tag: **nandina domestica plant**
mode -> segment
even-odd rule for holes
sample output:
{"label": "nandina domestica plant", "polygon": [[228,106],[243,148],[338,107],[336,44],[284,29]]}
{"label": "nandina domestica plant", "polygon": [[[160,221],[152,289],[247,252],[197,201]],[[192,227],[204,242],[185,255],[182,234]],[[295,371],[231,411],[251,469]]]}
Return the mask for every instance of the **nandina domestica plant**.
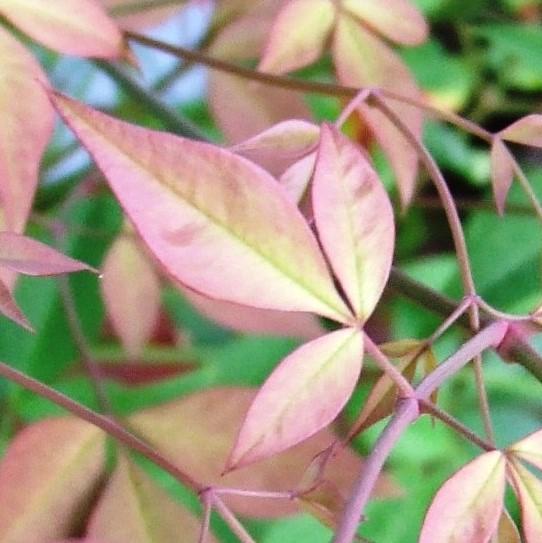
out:
{"label": "nandina domestica plant", "polygon": [[[497,23],[483,10],[419,9],[410,0],[215,0],[55,0],[0,0],[2,55],[0,93],[5,119],[0,155],[0,310],[2,314],[0,414],[0,543],[122,543],[328,541],[509,543],[542,541],[542,434],[539,403],[542,359],[537,349],[541,323],[540,256],[542,117],[540,113],[541,67],[513,54],[521,46],[530,52],[542,41],[541,30],[527,23],[542,16],[535,4],[498,3],[504,23]],[[63,54],[94,58],[86,77],[104,72],[114,84],[116,98],[99,108],[62,74]],[[209,68],[205,96],[181,102],[176,85],[198,64]],[[191,49],[141,31],[172,25],[201,28]],[[149,86],[141,76],[164,53],[176,61]],[[20,278],[99,270],[53,280]],[[54,110],[64,126],[51,136]],[[512,57],[516,67],[501,75]],[[68,171],[78,155],[78,170]],[[106,87],[97,85],[100,102]]]}

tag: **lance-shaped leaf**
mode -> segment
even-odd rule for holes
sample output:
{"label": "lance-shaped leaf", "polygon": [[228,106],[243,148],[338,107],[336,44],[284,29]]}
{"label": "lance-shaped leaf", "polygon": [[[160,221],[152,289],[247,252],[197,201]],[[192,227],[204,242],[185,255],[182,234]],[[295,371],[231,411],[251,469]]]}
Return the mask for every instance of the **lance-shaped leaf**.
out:
{"label": "lance-shaped leaf", "polygon": [[171,276],[187,286],[207,296],[262,308],[314,312],[342,321],[349,319],[348,311],[335,289],[315,239],[299,211],[286,197],[274,179],[263,170],[239,156],[215,146],[137,127],[117,120],[64,97],[56,96],[54,102],[64,118],[90,152],[108,180],[111,187],[145,243]]}
{"label": "lance-shaped leaf", "polygon": [[389,39],[405,45],[419,45],[427,39],[428,33],[428,27],[422,15],[414,6],[410,0],[344,0],[342,4],[343,8],[359,18],[365,23]]}
{"label": "lance-shaped leaf", "polygon": [[[190,395],[179,400],[138,412],[129,418],[130,425],[164,455],[202,484],[224,487],[283,492],[291,491],[298,482],[313,458],[337,440],[337,436],[328,429],[324,429],[305,441],[280,454],[221,476],[221,472],[237,436],[239,427],[256,393],[254,388],[233,388],[210,389]],[[229,506],[238,513],[245,516],[271,518],[295,513],[298,509],[296,503],[291,500],[263,499],[241,496],[225,495],[224,498]],[[353,473],[360,473],[362,460],[350,447],[343,447],[327,462],[324,477],[335,485],[343,495],[348,495],[354,482]],[[376,490],[376,496],[387,497],[397,494],[397,488],[386,475],[381,475]]]}
{"label": "lance-shaped leaf", "polygon": [[297,204],[301,202],[306,192],[311,179],[313,175],[316,161],[316,153],[313,152],[292,164],[279,178],[279,182],[284,189],[288,197]]}
{"label": "lance-shaped leaf", "polygon": [[101,287],[108,315],[116,332],[129,356],[137,357],[149,340],[158,321],[160,305],[160,284],[158,276],[148,258],[139,248],[135,239],[126,235],[120,235],[114,242],[107,254],[103,265]]}
{"label": "lance-shaped leaf", "polygon": [[500,139],[496,138],[493,142],[491,149],[491,167],[493,191],[496,205],[499,214],[504,214],[505,205],[507,196],[514,178],[514,161],[510,152],[504,143]]}
{"label": "lance-shaped leaf", "polygon": [[515,443],[507,449],[515,455],[542,470],[542,429],[531,434],[525,438]]}
{"label": "lance-shaped leaf", "polygon": [[[122,455],[91,517],[87,532],[93,538],[111,543],[178,543],[182,533],[182,541],[188,543],[197,543],[201,525],[198,519],[161,489],[146,473]],[[209,533],[206,541],[213,542],[217,541]]]}
{"label": "lance-shaped leaf", "polygon": [[10,543],[39,543],[69,536],[83,509],[91,498],[103,470],[105,458],[105,433],[93,426],[76,418],[47,419],[24,429],[11,443],[0,464],[0,528],[1,540]]}
{"label": "lance-shaped leaf", "polygon": [[259,66],[260,70],[273,73],[285,73],[305,66],[317,60],[320,56],[334,22],[336,9],[333,3],[329,0],[290,0],[282,9],[277,16],[270,33],[269,39]]}
{"label": "lance-shaped leaf", "polygon": [[519,500],[521,512],[522,527],[525,543],[539,543],[542,539],[542,482],[519,462],[513,460],[509,465],[514,490]]}
{"label": "lance-shaped leaf", "polygon": [[109,18],[101,6],[95,0],[57,0],[50,2],[39,0],[0,0],[0,13],[16,26],[35,40],[48,47],[61,53],[82,56],[109,58],[121,57],[123,50],[123,42],[121,34],[114,22]]}
{"label": "lance-shaped leaf", "polygon": [[481,455],[454,474],[438,491],[426,515],[419,541],[421,543],[457,543],[487,543],[497,528],[503,505],[506,474],[505,469],[506,464],[504,455],[499,451],[492,451]]}
{"label": "lance-shaped leaf", "polygon": [[358,318],[366,320],[372,312],[380,297],[387,280],[392,265],[395,232],[392,206],[385,190],[368,160],[351,141],[330,125],[323,125],[313,181],[312,202],[315,220],[320,239],[329,261]]}
{"label": "lance-shaped leaf", "polygon": [[141,2],[141,0],[100,0],[100,2],[107,10],[109,14],[123,29],[135,31],[156,26],[166,21],[183,9],[186,4],[186,0],[171,1],[165,3],[160,0],[154,2],[156,8],[147,2]]}
{"label": "lance-shaped leaf", "polygon": [[313,339],[325,333],[324,329],[315,315],[308,313],[287,312],[259,309],[205,297],[187,289],[182,289],[184,295],[198,311],[208,318],[227,328],[251,334],[272,335],[305,339]]}
{"label": "lance-shaped leaf", "polygon": [[499,135],[502,139],[513,142],[538,147],[542,147],[542,115],[538,114],[533,114],[524,117],[500,132]]}
{"label": "lance-shaped leaf", "polygon": [[353,391],[361,370],[363,354],[363,343],[361,331],[353,329],[343,329],[326,335],[302,346],[282,361],[262,386],[247,414],[227,465],[227,469],[233,469],[270,456],[286,449],[309,437],[330,423],[338,415]]}
{"label": "lance-shaped leaf", "polygon": [[53,111],[42,86],[47,84],[45,75],[39,65],[28,51],[4,29],[0,27],[0,111],[2,111],[2,122],[0,126],[0,198],[5,215],[5,225],[7,229],[19,232],[23,231],[30,211],[38,180],[38,171],[40,159],[53,130]]}
{"label": "lance-shaped leaf", "polygon": [[0,232],[0,267],[4,267],[13,271],[33,276],[44,276],[55,275],[93,269],[81,262],[68,257],[40,242],[31,238],[11,232]]}
{"label": "lance-shaped leaf", "polygon": [[31,332],[32,328],[26,318],[16,303],[9,289],[4,282],[0,278],[0,313]]}
{"label": "lance-shaped leaf", "polygon": [[[366,30],[350,17],[344,16],[339,18],[334,34],[333,51],[334,63],[341,83],[357,87],[364,86],[385,88],[394,91],[400,90],[401,94],[413,98],[419,98],[419,91],[415,82],[408,69],[395,52],[370,32]],[[388,157],[396,178],[403,206],[408,206],[414,194],[418,167],[417,152],[386,116],[379,111],[360,104],[359,110],[380,145]],[[418,108],[388,100],[388,105],[409,128],[416,137],[421,137],[423,120],[423,116]]]}

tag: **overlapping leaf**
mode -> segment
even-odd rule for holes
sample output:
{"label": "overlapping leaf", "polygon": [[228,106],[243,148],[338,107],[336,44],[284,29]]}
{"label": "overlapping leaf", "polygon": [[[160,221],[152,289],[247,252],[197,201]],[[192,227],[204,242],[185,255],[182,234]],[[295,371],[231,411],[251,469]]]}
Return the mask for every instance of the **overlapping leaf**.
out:
{"label": "overlapping leaf", "polygon": [[106,176],[113,190],[146,244],[171,275],[182,283],[207,296],[262,308],[314,312],[342,321],[349,321],[348,311],[336,291],[314,238],[299,211],[285,196],[274,179],[263,170],[232,153],[214,146],[140,128],[117,120],[64,97],[57,96],[52,99],[66,121],[91,153]]}
{"label": "overlapping leaf", "polygon": [[[110,543],[177,543],[182,533],[182,541],[188,543],[197,543],[200,531],[200,521],[152,481],[147,474],[124,457],[122,455],[93,513],[86,534],[99,541],[106,541]],[[209,533],[206,540],[211,543],[217,540]]]}
{"label": "overlapping leaf", "polygon": [[352,142],[329,125],[323,125],[313,180],[312,202],[315,220],[321,242],[332,268],[349,300],[357,317],[365,321],[372,312],[380,297],[387,280],[392,265],[395,232],[392,206],[385,190],[368,160]]}
{"label": "overlapping leaf", "polygon": [[542,115],[538,114],[534,114],[524,117],[498,133],[502,139],[513,142],[538,147],[542,147]]}
{"label": "overlapping leaf", "polygon": [[[221,476],[226,461],[236,438],[240,424],[256,393],[255,389],[239,388],[222,388],[207,390],[168,404],[139,412],[130,418],[130,425],[169,459],[203,484],[252,490],[287,491],[294,489],[314,457],[337,439],[330,430],[323,430],[295,447],[266,460]],[[297,505],[289,500],[256,499],[229,495],[224,497],[229,505],[241,515],[261,517],[274,517],[297,512]],[[346,447],[330,460],[324,474],[344,495],[348,495],[354,480],[351,474],[360,472],[361,461],[354,451]],[[397,493],[397,487],[383,474],[376,489],[377,496],[389,496]]]}
{"label": "overlapping leaf", "polygon": [[346,328],[321,337],[300,347],[280,363],[263,385],[251,406],[243,423],[236,443],[228,462],[228,469],[240,467],[280,452],[311,436],[331,422],[338,414],[352,393],[361,370],[363,355],[363,338],[360,331]]}
{"label": "overlapping leaf", "polygon": [[263,55],[259,66],[260,70],[273,73],[285,73],[312,63],[319,58],[334,23],[336,8],[331,0],[289,0],[280,11],[275,20]]}
{"label": "overlapping leaf", "polygon": [[0,538],[5,543],[41,543],[68,536],[83,508],[91,498],[104,467],[105,455],[105,434],[92,425],[74,418],[62,418],[43,421],[24,429],[11,443],[0,464]]}
{"label": "overlapping leaf", "polygon": [[468,543],[487,543],[492,535],[496,532],[503,505],[505,482],[505,457],[500,451],[492,451],[481,455],[454,474],[438,491],[426,515],[420,536],[419,543],[453,543],[457,542]]}
{"label": "overlapping leaf", "polygon": [[542,539],[542,481],[517,461],[510,463],[513,486],[520,503],[522,522],[522,530],[524,537],[526,543],[539,543]]}
{"label": "overlapping leaf", "polygon": [[0,13],[16,26],[35,40],[50,48],[62,53],[83,56],[109,58],[121,57],[123,50],[123,45],[121,33],[99,4],[93,0],[57,0],[50,2],[39,0],[0,0]]}
{"label": "overlapping leaf", "polygon": [[521,543],[521,538],[518,529],[507,510],[503,509],[499,522],[495,543]]}
{"label": "overlapping leaf", "polygon": [[[415,98],[419,97],[419,92],[411,74],[396,53],[370,32],[361,27],[356,21],[348,17],[341,17],[336,26],[333,44],[333,58],[339,79],[343,84],[358,87],[379,87],[398,92],[407,97]],[[383,113],[362,104],[359,109],[378,142],[387,155],[396,177],[403,205],[408,205],[414,194],[418,160],[416,152],[411,145]],[[423,118],[420,110],[411,106],[391,101],[387,103],[409,128],[416,137],[421,137]]]}
{"label": "overlapping leaf", "polygon": [[513,444],[508,450],[518,457],[528,462],[542,470],[542,429],[531,434],[525,438]]}
{"label": "overlapping leaf", "polygon": [[158,320],[160,304],[160,284],[159,279],[150,261],[138,246],[136,240],[132,237],[121,235],[114,242],[105,258],[102,270],[101,286],[109,318],[125,349],[129,356],[137,357],[150,338]]}
{"label": "overlapping leaf", "polygon": [[46,77],[39,65],[25,48],[5,30],[0,27],[0,107],[3,119],[0,128],[0,198],[5,215],[6,229],[22,233],[29,215],[38,180],[38,169],[40,160],[53,129],[53,112],[42,87],[46,82]]}
{"label": "overlapping leaf", "polygon": [[140,0],[100,0],[101,4],[106,8],[112,18],[124,29],[135,31],[156,26],[166,21],[177,14],[187,4],[186,0],[171,1],[166,4],[160,0],[153,2],[157,6],[153,6],[148,1],[144,2]]}

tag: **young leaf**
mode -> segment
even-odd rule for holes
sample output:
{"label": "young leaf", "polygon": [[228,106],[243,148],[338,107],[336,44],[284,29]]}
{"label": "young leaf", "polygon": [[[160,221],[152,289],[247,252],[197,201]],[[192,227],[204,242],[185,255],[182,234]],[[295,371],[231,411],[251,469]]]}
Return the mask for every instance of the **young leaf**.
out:
{"label": "young leaf", "polygon": [[321,130],[321,137],[313,179],[312,202],[315,220],[320,239],[332,268],[349,300],[357,317],[365,321],[369,317],[380,297],[387,280],[392,265],[395,232],[393,210],[387,194],[371,164],[355,145],[335,128],[324,124]]}
{"label": "young leaf", "polygon": [[525,438],[515,443],[507,449],[516,456],[526,461],[542,470],[542,429],[531,434]]}
{"label": "young leaf", "polygon": [[23,232],[31,207],[38,180],[38,170],[40,159],[53,130],[54,113],[41,85],[47,85],[47,79],[40,66],[26,49],[4,29],[0,27],[0,105],[3,120],[0,126],[0,199],[5,215],[5,229],[19,232]]}
{"label": "young leaf", "polygon": [[511,468],[510,472],[512,478],[514,490],[519,499],[522,519],[522,530],[524,537],[526,543],[539,543],[542,539],[542,482],[519,462],[515,461],[509,464]]}
{"label": "young leaf", "polygon": [[503,506],[505,483],[505,456],[499,451],[492,451],[481,455],[454,474],[438,491],[426,515],[420,537],[419,543],[456,543],[487,543],[496,531]]}
{"label": "young leaf", "polygon": [[175,15],[185,7],[186,1],[182,0],[178,0],[175,2],[165,2],[155,1],[156,7],[152,6],[148,3],[142,3],[137,0],[100,0],[101,4],[106,8],[110,15],[123,29],[135,31],[154,27],[166,21]]}
{"label": "young leaf", "polygon": [[289,0],[280,11],[276,18],[270,33],[268,42],[259,66],[261,71],[279,74],[289,72],[312,63],[320,57],[328,36],[334,23],[336,8],[331,0]]}
{"label": "young leaf", "polygon": [[[343,84],[358,87],[362,86],[379,87],[396,91],[400,89],[402,95],[419,99],[419,90],[410,72],[395,52],[370,32],[366,30],[350,17],[344,16],[339,18],[334,35],[333,48],[333,57],[339,79]],[[388,157],[396,178],[403,206],[408,206],[414,194],[418,167],[418,156],[412,146],[387,117],[377,110],[361,105],[358,109],[369,126],[371,131]],[[423,120],[423,116],[419,109],[388,100],[388,104],[417,137],[421,137]]]}
{"label": "young leaf", "polygon": [[121,234],[115,241],[109,250],[103,263],[101,287],[108,315],[116,332],[120,338],[123,346],[130,357],[137,357],[151,336],[158,320],[160,305],[160,284],[158,276],[149,260],[137,245],[136,239]]}
{"label": "young leaf", "polygon": [[93,269],[87,265],[64,255],[44,244],[31,238],[11,232],[0,232],[0,267],[4,267],[13,271],[32,276],[44,276],[55,275]]}
{"label": "young leaf", "polygon": [[316,161],[316,153],[314,152],[293,163],[279,178],[279,182],[284,189],[287,195],[294,203],[299,204],[307,190],[308,186],[313,175]]}
{"label": "young leaf", "polygon": [[[203,391],[173,402],[139,412],[129,417],[130,424],[140,435],[151,443],[164,455],[203,484],[225,487],[283,492],[292,491],[313,458],[335,441],[338,437],[326,428],[310,438],[286,451],[265,460],[234,471],[222,476],[224,465],[233,445],[244,416],[255,396],[257,390],[246,388],[218,388]],[[228,495],[223,497],[229,506],[238,513],[245,516],[269,518],[296,513],[298,509],[296,503],[290,500],[264,499]],[[343,447],[327,463],[324,477],[336,486],[342,494],[348,495],[354,482],[353,473],[358,473],[361,468],[361,459],[351,448]],[[387,497],[397,494],[397,487],[383,474],[376,488],[376,496]]]}
{"label": "young leaf", "polygon": [[215,146],[141,128],[117,120],[62,96],[57,96],[52,99],[61,114],[93,156],[105,175],[128,216],[151,251],[172,276],[185,285],[210,297],[267,309],[315,312],[340,321],[349,321],[348,310],[337,293],[312,233],[298,210],[286,197],[274,179],[262,169],[234,154]]}
{"label": "young leaf", "polygon": [[503,509],[499,522],[495,543],[521,543],[521,538],[518,530],[516,525],[510,516],[510,515],[506,509]]}
{"label": "young leaf", "polygon": [[309,437],[327,425],[338,415],[353,391],[361,370],[363,355],[363,336],[359,330],[344,329],[330,333],[300,347],[281,362],[261,388],[248,411],[227,465],[230,470],[273,455],[284,450]]}
{"label": "young leaf", "polygon": [[104,468],[105,454],[105,434],[92,425],[75,418],[47,419],[24,429],[11,443],[0,465],[0,532],[2,540],[11,543],[39,543],[69,536],[73,523],[77,521],[83,508],[91,498]]}
{"label": "young leaf", "polygon": [[542,147],[542,115],[538,114],[533,114],[524,117],[500,132],[499,135],[502,139],[513,142],[538,147]]}
{"label": "young leaf", "polygon": [[[121,455],[119,461],[90,519],[87,534],[97,540],[102,540],[108,543],[177,543],[181,540],[178,535],[182,533],[182,541],[188,543],[197,543],[201,525],[198,519],[161,489],[146,473]],[[216,542],[212,534],[208,534],[207,542]]]}
{"label": "young leaf", "polygon": [[507,196],[514,178],[514,169],[513,158],[505,144],[499,139],[495,139],[491,148],[491,167],[493,191],[498,214],[503,215]]}
{"label": "young leaf", "polygon": [[8,20],[33,39],[48,47],[61,53],[82,56],[108,58],[116,58],[122,56],[123,44],[121,33],[115,24],[107,15],[101,6],[94,0],[57,0],[50,2],[39,0],[0,0],[0,13],[5,16]]}
{"label": "young leaf", "polygon": [[32,328],[24,315],[16,303],[9,289],[4,282],[0,278],[0,313],[18,324],[27,330],[32,331]]}
{"label": "young leaf", "polygon": [[422,15],[409,0],[343,0],[343,8],[357,17],[390,40],[406,45],[418,45],[424,42],[428,36],[428,27]]}

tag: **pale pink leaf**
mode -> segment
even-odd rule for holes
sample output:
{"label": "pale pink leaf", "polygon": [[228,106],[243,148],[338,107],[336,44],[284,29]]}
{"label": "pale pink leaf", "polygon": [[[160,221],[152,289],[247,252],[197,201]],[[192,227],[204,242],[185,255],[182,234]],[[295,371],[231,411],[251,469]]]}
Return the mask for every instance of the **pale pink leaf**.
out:
{"label": "pale pink leaf", "polygon": [[316,160],[316,151],[295,162],[283,172],[279,178],[279,182],[292,202],[299,204],[302,200],[306,192],[313,174]]}
{"label": "pale pink leaf", "polygon": [[393,258],[395,232],[393,210],[388,195],[369,161],[351,141],[330,125],[324,124],[321,130],[321,137],[313,180],[312,203],[315,220],[320,239],[332,268],[352,306],[357,317],[366,321],[379,299],[388,278]]}
{"label": "pale pink leaf", "polygon": [[275,20],[262,58],[259,67],[261,71],[278,74],[289,72],[313,63],[320,57],[335,20],[336,8],[331,0],[289,0],[280,11]]}
{"label": "pale pink leaf", "polygon": [[4,267],[16,272],[33,276],[47,276],[93,269],[87,265],[66,256],[45,244],[31,238],[11,232],[0,232],[0,267]]}
{"label": "pale pink leaf", "polygon": [[48,47],[61,53],[82,56],[106,58],[117,58],[122,56],[124,49],[122,36],[119,30],[100,5],[95,0],[0,0],[0,13],[6,17],[9,21],[33,39]]}
{"label": "pale pink leaf", "polygon": [[234,469],[276,454],[306,439],[334,420],[349,398],[355,386],[361,370],[363,355],[363,339],[360,330],[344,329],[328,334],[303,345],[283,360],[262,386],[247,414],[227,465],[227,469]]}
{"label": "pale pink leaf", "polygon": [[0,464],[0,532],[2,541],[13,543],[38,543],[68,537],[84,506],[88,506],[98,485],[105,464],[105,434],[94,426],[75,418],[46,419],[22,430],[11,443]]}
{"label": "pale pink leaf", "polygon": [[305,339],[313,339],[324,334],[325,330],[319,322],[318,318],[312,314],[308,313],[287,312],[259,309],[205,297],[187,289],[183,289],[183,293],[194,307],[203,315],[226,328],[250,334],[272,335]]}
{"label": "pale pink leaf", "polygon": [[[246,388],[219,388],[206,390],[166,404],[141,411],[131,416],[129,420],[130,426],[175,464],[188,473],[202,484],[250,490],[285,492],[294,489],[314,457],[336,441],[337,436],[327,428],[308,439],[286,451],[265,460],[234,471],[222,476],[221,472],[237,436],[239,427],[257,391]],[[298,509],[296,503],[290,500],[264,499],[255,499],[251,497],[225,495],[224,500],[238,513],[245,516],[269,518],[295,513]],[[324,476],[345,495],[349,494],[354,483],[353,473],[359,473],[362,460],[350,447],[342,447],[328,463]],[[398,494],[398,488],[385,475],[381,475],[375,492],[376,496],[386,497]]]}
{"label": "pale pink leaf", "polygon": [[520,505],[522,522],[522,530],[524,537],[525,543],[540,543],[542,540],[542,481],[534,475],[519,462],[515,461],[510,463],[513,486],[515,492],[518,497]]}
{"label": "pale pink leaf", "polygon": [[505,144],[499,139],[494,139],[491,149],[491,165],[493,192],[497,209],[500,215],[504,214],[506,200],[514,177],[514,165],[513,158]]}
{"label": "pale pink leaf", "polygon": [[502,139],[513,142],[538,147],[542,147],[542,114],[532,114],[524,117],[498,133]]}
{"label": "pale pink leaf", "polygon": [[208,93],[210,106],[213,113],[213,117],[225,135],[228,142],[234,144],[245,140],[281,121],[294,118],[308,118],[310,113],[300,94],[283,89],[256,82],[250,82],[235,76],[216,71],[210,74]]}
{"label": "pale pink leaf", "polygon": [[515,443],[508,448],[509,451],[541,470],[542,470],[542,429],[529,435],[523,439]]}
{"label": "pale pink leaf", "polygon": [[406,45],[418,45],[424,42],[428,36],[428,27],[423,16],[416,8],[410,0],[344,0],[341,6],[390,40]]}
{"label": "pale pink leaf", "polygon": [[506,464],[504,455],[499,451],[491,451],[481,455],[454,474],[438,491],[426,515],[418,543],[488,543],[497,528],[503,505],[506,475],[505,470]]}
{"label": "pale pink leaf", "polygon": [[[419,98],[419,90],[408,69],[395,52],[370,32],[364,29],[350,17],[342,15],[339,19],[334,35],[333,48],[333,57],[339,80],[346,85],[357,87],[374,87],[387,89],[411,98]],[[388,157],[396,178],[403,206],[408,206],[414,195],[418,169],[418,153],[387,117],[378,110],[363,104],[358,108],[381,147]],[[422,132],[423,116],[419,108],[393,101],[387,100],[387,104],[411,130],[414,136],[421,138]]]}
{"label": "pale pink leaf", "polygon": [[133,31],[137,31],[148,28],[154,27],[166,21],[183,9],[187,1],[183,0],[172,1],[165,3],[161,0],[155,0],[156,6],[152,6],[148,1],[134,0],[100,0],[100,2],[108,12],[111,17],[124,29]]}
{"label": "pale pink leaf", "polygon": [[102,269],[102,276],[101,287],[107,312],[115,331],[118,335],[128,355],[135,358],[140,354],[143,348],[149,340],[158,322],[160,303],[160,283],[159,278],[148,258],[138,246],[135,239],[126,235],[121,235],[116,239],[106,255]]}
{"label": "pale pink leaf", "polygon": [[105,175],[128,216],[151,251],[172,277],[194,290],[211,297],[267,309],[315,312],[340,321],[349,321],[348,311],[335,289],[316,241],[299,211],[287,198],[274,179],[262,169],[235,154],[215,146],[141,128],[120,121],[64,97],[56,96],[54,102],[64,118],[90,152]]}
{"label": "pale pink leaf", "polygon": [[[91,517],[87,531],[88,536],[111,543],[177,543],[181,540],[187,543],[197,543],[201,527],[198,519],[179,503],[175,501],[143,471],[123,456],[120,455],[118,463]],[[217,542],[211,533],[205,541]]]}
{"label": "pale pink leaf", "polygon": [[39,65],[28,51],[9,33],[0,26],[0,109],[2,113],[2,122],[0,126],[0,199],[4,209],[6,229],[22,232],[29,215],[38,181],[39,162],[53,130],[54,113],[42,87],[47,84],[46,77]]}
{"label": "pale pink leaf", "polygon": [[21,310],[17,305],[9,289],[4,282],[0,278],[0,313],[29,331],[33,330],[31,326],[24,315]]}

